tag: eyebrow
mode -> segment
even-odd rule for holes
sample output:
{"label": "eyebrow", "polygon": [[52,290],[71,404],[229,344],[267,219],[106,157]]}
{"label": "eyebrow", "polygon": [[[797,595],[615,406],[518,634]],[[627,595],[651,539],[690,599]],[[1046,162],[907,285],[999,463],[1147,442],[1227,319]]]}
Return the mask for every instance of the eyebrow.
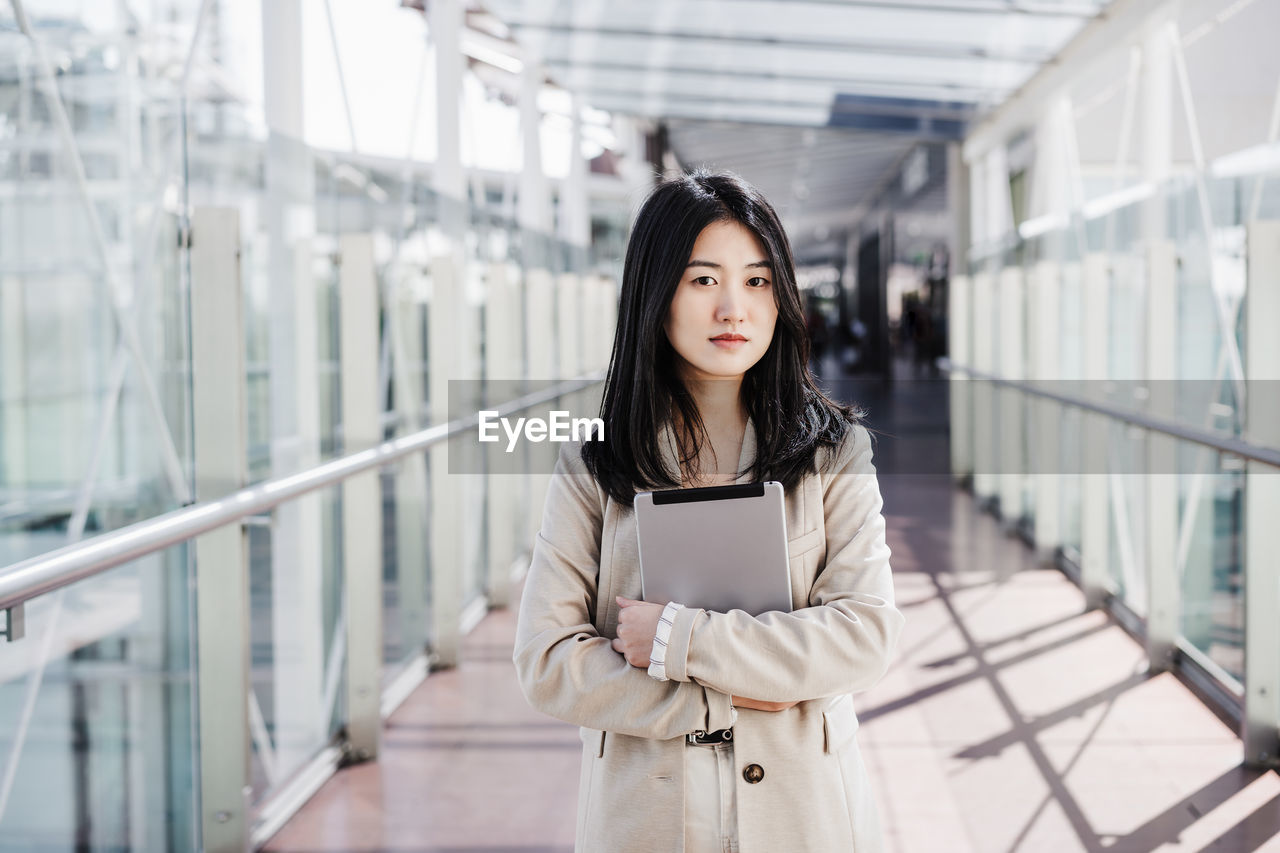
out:
{"label": "eyebrow", "polygon": [[[698,259],[693,259],[687,264],[686,268],[697,266],[707,267],[719,270],[723,268],[720,264],[710,261]],[[746,265],[746,268],[764,268],[772,270],[772,264],[766,260],[760,260]]]}

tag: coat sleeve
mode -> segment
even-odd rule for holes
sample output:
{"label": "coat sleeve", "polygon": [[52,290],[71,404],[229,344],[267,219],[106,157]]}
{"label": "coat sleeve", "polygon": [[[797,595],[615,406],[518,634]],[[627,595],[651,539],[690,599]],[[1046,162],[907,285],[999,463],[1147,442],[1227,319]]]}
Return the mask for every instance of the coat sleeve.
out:
{"label": "coat sleeve", "polygon": [[519,612],[513,658],[523,693],[533,707],[554,717],[589,728],[649,738],[668,739],[697,730],[714,730],[731,726],[734,717],[729,696],[688,680],[659,682],[628,663],[594,627],[592,615],[595,611],[605,497],[581,461],[579,444],[565,444],[552,477]]}
{"label": "coat sleeve", "polygon": [[895,606],[880,492],[872,463],[869,433],[860,426],[853,429],[837,451],[829,472],[822,475],[827,558],[808,595],[808,607],[788,613],[770,612],[754,617],[741,610],[722,614],[688,607],[678,612],[667,648],[666,668],[669,679],[689,681],[723,692],[765,701],[802,701],[866,690],[885,673],[905,619]]}

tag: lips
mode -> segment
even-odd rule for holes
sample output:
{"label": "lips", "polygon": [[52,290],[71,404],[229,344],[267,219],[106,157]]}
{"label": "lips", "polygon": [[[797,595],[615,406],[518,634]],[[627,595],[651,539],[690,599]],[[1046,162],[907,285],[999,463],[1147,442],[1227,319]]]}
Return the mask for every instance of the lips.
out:
{"label": "lips", "polygon": [[741,342],[746,342],[747,340],[744,336],[737,334],[723,334],[711,338],[712,341]]}

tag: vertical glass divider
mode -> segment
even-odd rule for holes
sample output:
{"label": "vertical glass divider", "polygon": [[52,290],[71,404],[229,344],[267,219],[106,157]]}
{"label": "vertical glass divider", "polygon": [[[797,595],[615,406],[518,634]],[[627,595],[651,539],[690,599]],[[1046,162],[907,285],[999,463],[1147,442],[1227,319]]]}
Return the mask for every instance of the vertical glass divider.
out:
{"label": "vertical glass divider", "polygon": [[[1082,442],[1083,446],[1081,498],[1081,584],[1089,607],[1099,606],[1105,601],[1110,549],[1109,492],[1107,464],[1108,417],[1086,412],[1082,420]],[[1109,330],[1106,320],[1109,306],[1108,256],[1102,253],[1087,253],[1083,265],[1083,377],[1089,396],[1098,397],[1108,376],[1108,352]]]}
{"label": "vertical glass divider", "polygon": [[[1242,736],[1246,766],[1274,768],[1280,766],[1280,618],[1280,586],[1275,555],[1280,551],[1280,527],[1276,523],[1276,507],[1280,505],[1280,470],[1252,460],[1247,467],[1244,520],[1245,632],[1244,684],[1246,689]],[[1245,437],[1249,442],[1275,448],[1280,446],[1280,395],[1269,389],[1280,383],[1280,337],[1274,333],[1280,321],[1280,221],[1254,221],[1247,226],[1246,355],[1246,376],[1250,381],[1246,404]]]}
{"label": "vertical glass divider", "polygon": [[[974,474],[974,433],[972,423],[972,393],[968,375],[960,371],[951,371],[950,376],[950,449],[952,474],[957,481]],[[972,347],[973,331],[971,279],[968,275],[955,275],[948,289],[948,314],[949,358],[956,366],[973,368]]]}
{"label": "vertical glass divider", "polygon": [[[1150,672],[1166,671],[1173,666],[1173,656],[1180,630],[1181,575],[1177,562],[1178,520],[1178,477],[1176,463],[1177,441],[1171,436],[1150,432],[1146,436],[1146,487],[1147,627],[1146,642]],[[1177,257],[1175,244],[1165,238],[1149,241],[1146,250],[1146,334],[1146,362],[1143,374],[1148,385],[1148,414],[1170,422],[1176,419],[1174,384],[1177,362]]]}
{"label": "vertical glass divider", "polygon": [[[1035,494],[1034,540],[1039,559],[1052,562],[1056,549],[1062,543],[1061,500],[1064,478],[1059,472],[1058,462],[1061,458],[1061,423],[1063,408],[1051,400],[1032,400],[1029,407],[1035,428],[1032,432],[1028,470],[1032,477]],[[1034,343],[1029,352],[1032,360],[1030,375],[1032,380],[1049,383],[1060,377],[1061,341],[1059,325],[1061,266],[1055,261],[1039,261],[1033,269],[1034,278],[1028,290],[1031,307],[1029,314],[1036,330]]]}
{"label": "vertical glass divider", "polygon": [[[489,394],[494,387],[511,389],[522,374],[522,321],[517,274],[505,260],[489,263],[485,339],[486,345],[485,368]],[[489,550],[486,584],[487,595],[492,606],[503,607],[511,603],[516,560],[523,546],[517,539],[518,514],[521,510],[521,474],[505,472],[489,474],[489,503],[490,507]],[[500,404],[506,400],[489,398],[485,403],[489,406]]]}
{"label": "vertical glass divider", "polygon": [[[342,484],[342,556],[343,590],[346,604],[346,726],[350,756],[360,761],[377,758],[381,730],[382,606],[382,507],[379,472],[375,469],[349,477]],[[375,274],[372,237],[368,234],[347,234],[340,240],[340,379],[344,453],[348,455],[376,446],[381,440],[381,410],[378,378],[379,350],[378,288]]]}
{"label": "vertical glass divider", "polygon": [[[525,332],[527,343],[526,377],[535,389],[556,378],[556,351],[554,347],[556,298],[554,282],[549,271],[540,267],[525,267],[526,297]],[[529,475],[529,528],[535,535],[540,530],[545,497],[551,481],[551,473],[534,469]]]}
{"label": "vertical glass divider", "polygon": [[[993,384],[987,380],[975,383],[972,400],[974,446],[973,459],[973,491],[980,503],[995,498],[997,486],[995,451],[996,445],[996,395]],[[985,269],[973,274],[973,329],[983,329],[983,333],[972,337],[972,364],[976,371],[988,375],[996,374],[993,346],[995,335],[990,332],[993,314],[993,274]]]}
{"label": "vertical glass divider", "polygon": [[[248,557],[244,526],[232,523],[195,539],[196,609],[197,618],[198,750],[202,847],[207,850],[248,850],[250,773]],[[235,208],[196,208],[193,215],[190,259],[191,275],[191,339],[195,497],[199,501],[213,500],[243,487],[247,480],[244,329],[240,272],[239,213]]]}
{"label": "vertical glass divider", "polygon": [[[1026,406],[1026,398],[1021,392],[1006,388],[998,390],[1000,424],[998,428],[1000,448],[997,464],[1000,474],[997,487],[1002,525],[1009,531],[1015,530],[1023,513],[1023,483],[1025,475],[1023,414]],[[1004,379],[1021,380],[1026,376],[1025,333],[1026,313],[1024,309],[1025,277],[1022,265],[1009,265],[1000,270],[997,294],[1000,321],[999,368],[996,372]]]}
{"label": "vertical glass divider", "polygon": [[[433,445],[430,450],[430,475],[428,499],[431,559],[430,599],[431,603],[431,649],[436,667],[454,667],[460,658],[463,554],[463,520],[456,494],[457,486],[449,471],[449,440]],[[450,378],[461,379],[465,376],[460,369],[467,359],[461,348],[470,344],[469,335],[460,336],[464,281],[461,261],[456,250],[438,255],[432,259],[428,341],[429,388],[432,423],[439,424],[448,421],[448,391]]]}

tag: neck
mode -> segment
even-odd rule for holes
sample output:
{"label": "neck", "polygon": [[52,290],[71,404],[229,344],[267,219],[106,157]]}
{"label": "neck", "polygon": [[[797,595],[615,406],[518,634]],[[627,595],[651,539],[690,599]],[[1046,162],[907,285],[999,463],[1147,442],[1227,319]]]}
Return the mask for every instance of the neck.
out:
{"label": "neck", "polygon": [[748,414],[746,408],[741,399],[742,376],[735,379],[715,379],[711,380],[685,379],[684,384],[697,405],[699,413],[707,429],[714,430],[719,427],[736,427],[740,429],[745,426]]}

